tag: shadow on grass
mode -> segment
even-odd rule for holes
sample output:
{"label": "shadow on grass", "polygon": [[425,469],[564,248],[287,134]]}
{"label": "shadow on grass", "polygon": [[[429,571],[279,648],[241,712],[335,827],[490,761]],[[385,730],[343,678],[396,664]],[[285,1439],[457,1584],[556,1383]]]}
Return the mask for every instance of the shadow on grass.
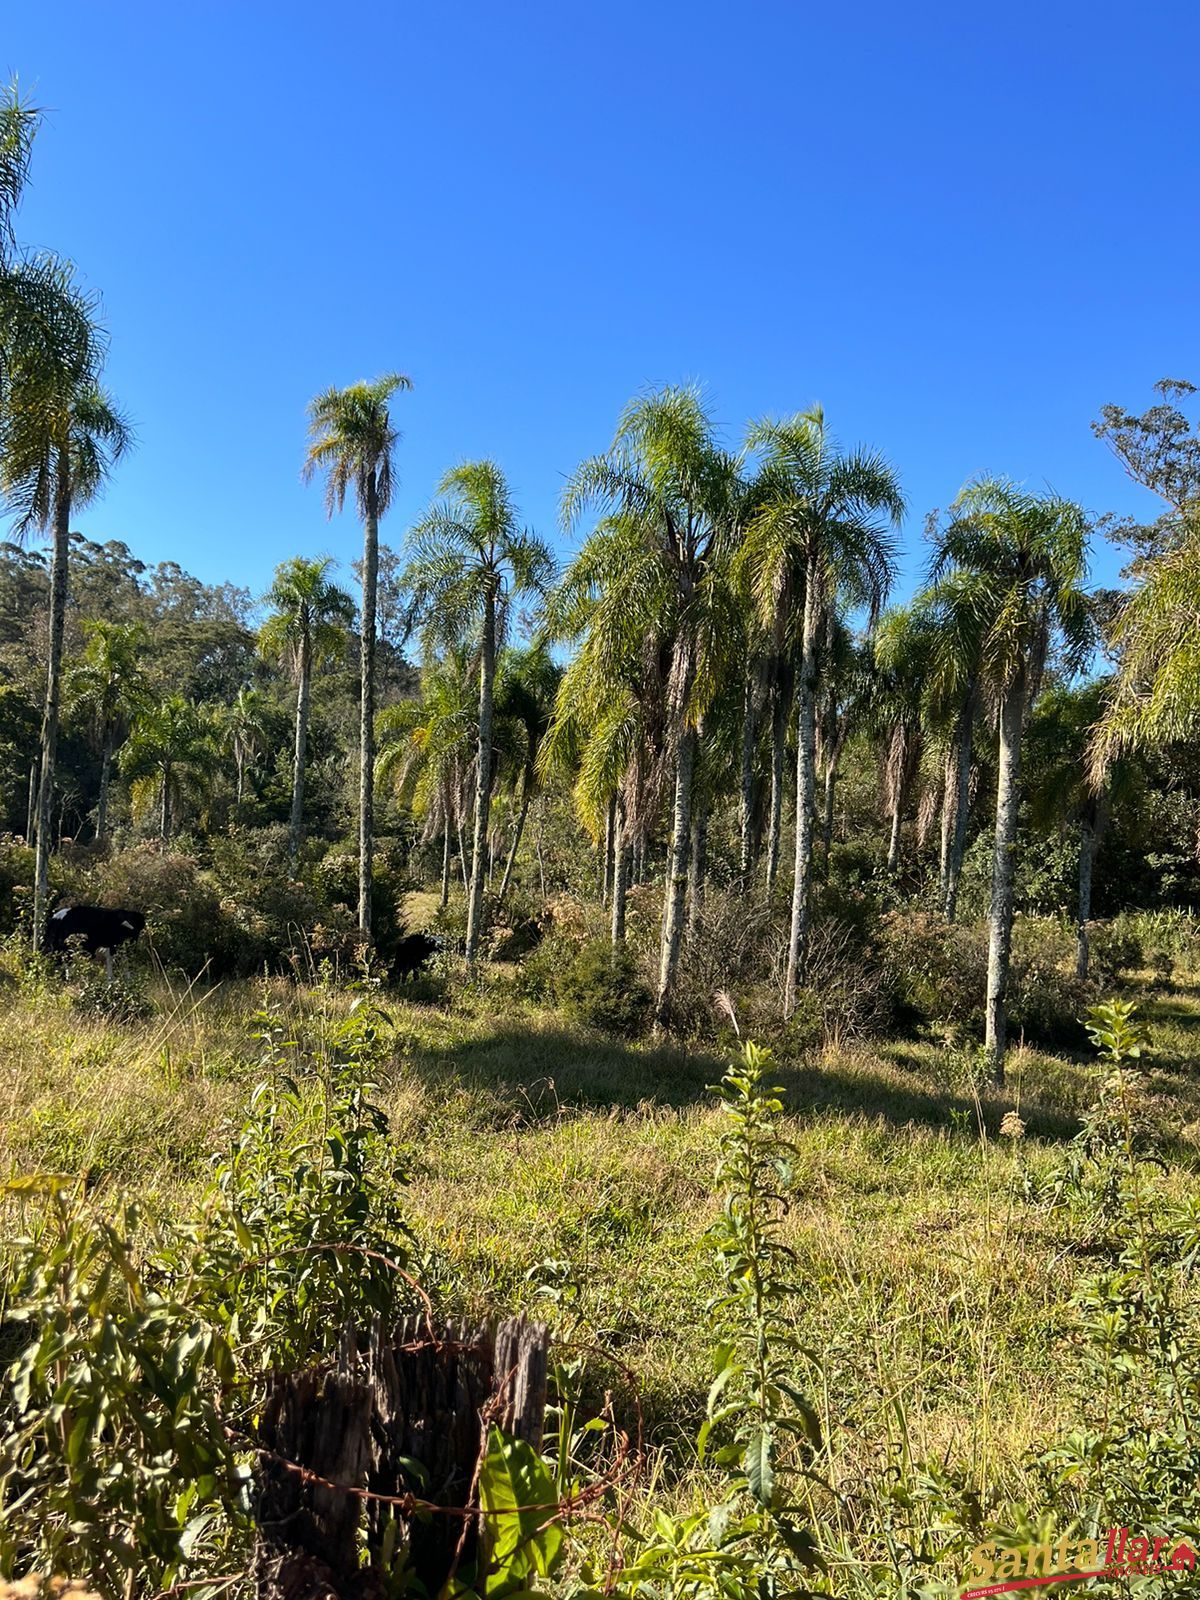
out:
{"label": "shadow on grass", "polygon": [[[449,1085],[480,1090],[494,1098],[496,1121],[536,1122],[554,1118],[564,1111],[678,1109],[717,1102],[707,1090],[721,1078],[730,1057],[715,1046],[639,1045],[562,1026],[526,1025],[505,1021],[484,1033],[451,1041],[416,1044],[408,1057],[409,1070]],[[795,1116],[836,1116],[935,1129],[960,1129],[973,1135],[978,1126],[978,1109],[971,1095],[932,1080],[921,1056],[887,1045],[891,1058],[865,1054],[812,1063],[778,1063],[773,1076],[783,1089],[788,1112]],[[1027,1088],[1021,1111],[1031,1135],[1048,1140],[1068,1140],[1079,1131],[1079,1114],[1074,1104],[1057,1106],[1029,1096]],[[981,1102],[985,1128],[994,1136],[1013,1097],[985,1095]]]}

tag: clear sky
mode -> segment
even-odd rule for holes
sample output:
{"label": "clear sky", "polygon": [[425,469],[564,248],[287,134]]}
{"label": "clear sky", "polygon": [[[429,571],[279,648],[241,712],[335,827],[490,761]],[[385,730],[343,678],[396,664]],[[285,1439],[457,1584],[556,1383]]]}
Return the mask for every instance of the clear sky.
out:
{"label": "clear sky", "polygon": [[[901,469],[910,504],[905,587],[920,569],[922,517],[981,470],[1052,485],[1098,511],[1150,509],[1088,429],[1104,401],[1143,408],[1160,376],[1200,377],[1197,307],[1200,9],[1193,0],[814,5],[795,0],[667,0],[276,3],[4,0],[0,60],[50,110],[18,228],[24,240],[68,253],[103,296],[113,342],[108,381],[136,421],[140,443],[103,502],[76,520],[92,538],[122,537],[146,560],[172,558],[209,580],[228,577],[261,592],[278,560],[300,552],[354,559],[360,535],[350,515],[327,524],[317,489],[299,484],[306,400],[319,389],[399,368],[415,390],[396,399],[401,489],[383,536],[396,545],[448,465],[487,453],[504,464],[531,525],[552,535],[563,474],[608,441],[621,403],[645,384],[700,379],[734,438],[749,417],[821,403],[840,438],[881,447]],[[1110,579],[1118,562],[1102,547],[1097,575]]]}

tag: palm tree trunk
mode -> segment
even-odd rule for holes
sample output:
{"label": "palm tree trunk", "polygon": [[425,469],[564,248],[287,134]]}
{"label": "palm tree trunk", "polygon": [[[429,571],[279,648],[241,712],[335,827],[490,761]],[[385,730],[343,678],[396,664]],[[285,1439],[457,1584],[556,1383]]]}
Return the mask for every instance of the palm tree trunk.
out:
{"label": "palm tree trunk", "polygon": [[753,831],[754,772],[757,738],[756,673],[748,668],[745,676],[741,738],[741,770],[739,816],[739,850],[738,883],[739,893],[745,894],[749,886],[753,852]]}
{"label": "palm tree trunk", "polygon": [[612,888],[617,799],[615,793],[610,798],[606,812],[606,818],[601,895],[602,907],[607,907]]}
{"label": "palm tree trunk", "polygon": [[289,876],[294,879],[297,872],[302,826],[308,725],[310,712],[311,670],[311,642],[306,628],[300,643],[294,749],[292,795],[288,842]]}
{"label": "palm tree trunk", "polygon": [[776,674],[775,695],[772,718],[772,747],[771,788],[766,867],[766,889],[768,897],[772,894],[777,879],[781,850],[782,811],[787,726],[788,700],[786,673],[782,670]]}
{"label": "palm tree trunk", "polygon": [[38,794],[37,798],[33,928],[34,947],[43,949],[49,897],[49,860],[51,844],[51,819],[60,713],[63,646],[68,584],[70,502],[69,461],[64,449],[58,453],[56,495],[54,513],[54,545],[51,576],[48,661],[45,703],[40,745]]}
{"label": "palm tree trunk", "polygon": [[823,817],[822,832],[822,859],[827,872],[831,850],[835,816],[835,793],[839,762],[845,740],[844,731],[839,731],[834,737],[829,750],[829,756],[824,775]]}
{"label": "palm tree trunk", "polygon": [[470,881],[461,809],[456,812],[456,824],[457,842],[460,873],[462,879],[464,894],[469,896],[470,890]]}
{"label": "palm tree trunk", "polygon": [[633,853],[623,814],[623,807],[618,804],[614,822],[611,932],[611,943],[615,948],[625,942],[627,897]]}
{"label": "palm tree trunk", "polygon": [[[665,890],[660,951],[660,965],[655,1017],[660,1024],[666,1016],[678,967],[683,934],[690,851],[692,792],[697,740],[695,731],[688,727],[681,735],[677,754],[672,833]],[[682,698],[686,705],[686,693]]]}
{"label": "palm tree trunk", "polygon": [[170,783],[171,773],[169,764],[163,766],[160,802],[160,843],[164,848],[169,839],[171,823],[170,790]]}
{"label": "palm tree trunk", "polygon": [[977,693],[976,687],[972,682],[961,712],[955,745],[956,772],[954,777],[953,822],[946,871],[943,907],[947,920],[955,921],[960,878],[965,851],[969,806],[970,772],[972,753],[972,733]]}
{"label": "palm tree trunk", "polygon": [[443,911],[448,906],[449,896],[451,858],[451,833],[449,807],[448,801],[445,805],[443,821],[443,848],[440,903],[440,907]]}
{"label": "palm tree trunk", "polygon": [[542,796],[539,800],[539,808],[538,827],[535,842],[535,856],[538,866],[541,897],[544,904],[547,895],[543,849],[543,842],[545,822],[545,800]]}
{"label": "palm tree trunk", "polygon": [[37,780],[38,764],[36,758],[30,765],[27,807],[27,818],[25,840],[27,846],[31,846],[35,843],[38,784]]}
{"label": "palm tree trunk", "polygon": [[794,1009],[797,987],[804,973],[808,939],[815,797],[815,720],[817,677],[817,640],[819,571],[815,561],[810,559],[806,576],[802,661],[798,691],[799,707],[796,794],[795,853],[791,922],[784,999],[784,1017],[789,1019]]}
{"label": "palm tree trunk", "polygon": [[690,891],[686,935],[689,942],[695,938],[704,909],[706,878],[708,810],[705,800],[701,797],[696,804],[692,828],[690,874]]}
{"label": "palm tree trunk", "polygon": [[993,1070],[996,1087],[1003,1087],[1006,1034],[1005,1002],[1009,972],[1014,901],[1015,857],[1019,796],[1020,748],[1025,708],[1025,671],[1021,668],[1005,692],[1000,712],[999,761],[991,906],[989,921],[989,947],[986,1004],[985,1049]]}
{"label": "palm tree trunk", "polygon": [[1076,976],[1084,981],[1088,978],[1090,954],[1089,927],[1091,915],[1094,864],[1098,845],[1098,822],[1095,805],[1088,805],[1081,820],[1078,895],[1078,909],[1076,935]]}
{"label": "palm tree trunk", "polygon": [[889,876],[894,876],[898,870],[900,853],[902,818],[901,800],[898,795],[892,808],[891,826],[887,858],[886,869]]}
{"label": "palm tree trunk", "polygon": [[360,632],[360,770],[359,799],[359,888],[358,921],[361,932],[369,941],[371,934],[374,831],[374,731],[378,557],[378,501],[376,475],[372,468],[366,482]]}
{"label": "palm tree trunk", "polygon": [[516,859],[527,817],[532,793],[533,782],[530,772],[526,768],[522,781],[522,799],[511,847],[505,865],[497,899],[497,910],[503,907],[510,886]]}
{"label": "palm tree trunk", "polygon": [[112,748],[112,737],[109,728],[105,727],[102,740],[102,752],[95,835],[96,842],[102,841],[107,832],[107,825],[111,772]]}
{"label": "palm tree trunk", "polygon": [[235,747],[235,759],[236,779],[234,820],[240,824],[244,795],[245,754],[239,742]]}
{"label": "palm tree trunk", "polygon": [[493,703],[495,664],[495,596],[490,590],[485,601],[481,653],[477,770],[472,863],[465,953],[468,969],[475,965],[482,932],[485,864],[488,840],[491,786]]}

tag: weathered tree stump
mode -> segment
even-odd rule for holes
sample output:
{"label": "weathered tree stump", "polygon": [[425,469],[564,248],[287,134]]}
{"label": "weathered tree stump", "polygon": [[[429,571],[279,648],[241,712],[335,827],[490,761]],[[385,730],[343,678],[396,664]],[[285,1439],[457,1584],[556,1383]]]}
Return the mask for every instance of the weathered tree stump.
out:
{"label": "weathered tree stump", "polygon": [[[492,1327],[449,1327],[434,1341],[424,1317],[405,1318],[386,1340],[377,1325],[366,1337],[346,1329],[335,1369],[280,1375],[268,1391],[261,1420],[255,1575],[260,1600],[367,1600],[381,1592],[380,1571],[406,1546],[409,1566],[431,1596],[437,1596],[454,1570],[470,1567],[478,1552],[477,1475],[490,1425],[540,1446],[547,1390],[548,1336],[545,1327],[517,1318]],[[445,1511],[387,1503],[410,1494]]]}

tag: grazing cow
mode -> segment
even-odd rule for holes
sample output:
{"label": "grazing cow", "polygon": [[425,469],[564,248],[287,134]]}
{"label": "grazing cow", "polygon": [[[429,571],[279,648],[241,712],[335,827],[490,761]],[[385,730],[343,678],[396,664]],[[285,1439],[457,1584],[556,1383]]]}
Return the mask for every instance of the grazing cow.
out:
{"label": "grazing cow", "polygon": [[399,983],[418,975],[439,947],[438,941],[428,933],[410,933],[399,941],[395,948],[390,974],[390,982]]}
{"label": "grazing cow", "polygon": [[106,908],[88,905],[61,907],[50,915],[46,930],[46,948],[51,951],[61,953],[67,951],[69,939],[80,937],[88,954],[94,956],[103,951],[110,952],[122,944],[136,939],[144,929],[146,920],[143,913],[132,910]]}

